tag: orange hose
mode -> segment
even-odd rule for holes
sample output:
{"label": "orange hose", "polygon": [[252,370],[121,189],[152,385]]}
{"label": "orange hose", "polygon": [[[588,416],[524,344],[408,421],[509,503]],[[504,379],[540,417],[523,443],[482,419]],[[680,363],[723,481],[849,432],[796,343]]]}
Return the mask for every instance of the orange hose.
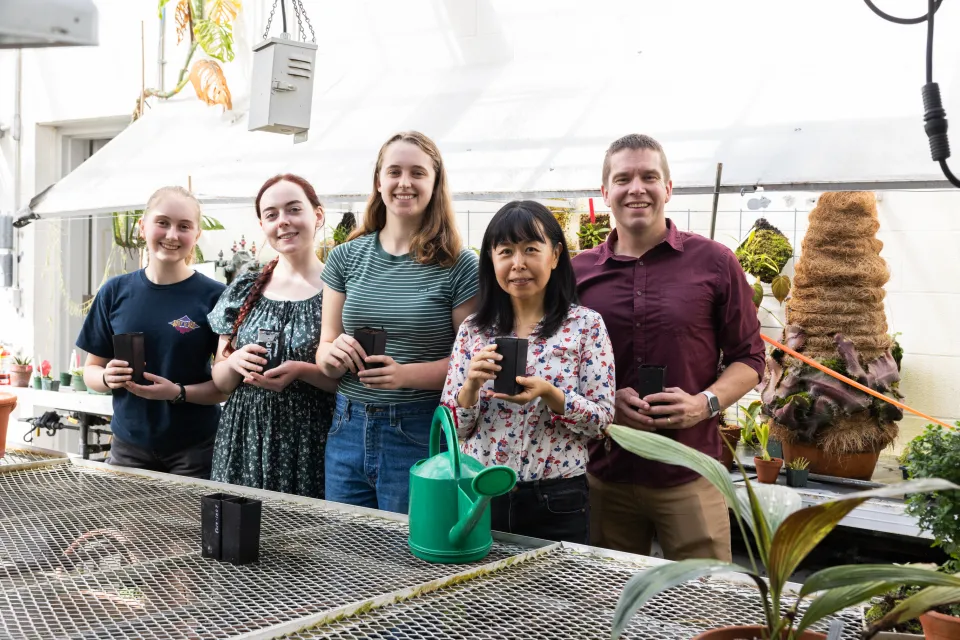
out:
{"label": "orange hose", "polygon": [[889,403],[903,410],[914,414],[924,419],[952,430],[954,427],[936,419],[882,394],[838,373],[774,340],[765,335],[761,334],[763,340],[793,357],[845,383],[879,399]]}

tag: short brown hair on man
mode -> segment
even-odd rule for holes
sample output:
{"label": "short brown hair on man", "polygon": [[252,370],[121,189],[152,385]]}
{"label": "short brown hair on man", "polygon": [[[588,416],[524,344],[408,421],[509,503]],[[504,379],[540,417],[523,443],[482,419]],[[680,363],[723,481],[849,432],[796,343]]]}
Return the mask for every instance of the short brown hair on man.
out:
{"label": "short brown hair on man", "polygon": [[658,152],[660,156],[664,182],[670,182],[670,171],[668,162],[662,145],[652,137],[642,134],[629,134],[618,139],[611,143],[606,152],[604,159],[602,171],[602,184],[606,185],[610,175],[611,168],[610,159],[613,154],[626,149],[633,150],[646,149]]}

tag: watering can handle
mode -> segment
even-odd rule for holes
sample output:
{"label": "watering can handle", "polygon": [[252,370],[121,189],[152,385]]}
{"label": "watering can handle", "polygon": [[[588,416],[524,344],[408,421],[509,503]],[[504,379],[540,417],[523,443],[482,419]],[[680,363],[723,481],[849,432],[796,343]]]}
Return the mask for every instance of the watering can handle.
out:
{"label": "watering can handle", "polygon": [[453,475],[454,479],[459,480],[461,476],[460,453],[452,416],[450,409],[442,405],[437,408],[434,414],[431,427],[429,446],[429,456],[432,457],[440,454],[441,432],[445,435],[451,461]]}

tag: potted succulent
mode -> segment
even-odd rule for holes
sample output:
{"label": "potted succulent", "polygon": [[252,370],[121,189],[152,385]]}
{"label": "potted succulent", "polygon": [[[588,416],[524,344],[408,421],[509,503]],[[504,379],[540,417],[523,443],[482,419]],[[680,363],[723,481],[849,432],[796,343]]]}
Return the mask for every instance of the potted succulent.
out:
{"label": "potted succulent", "polygon": [[754,462],[757,474],[757,479],[760,483],[769,484],[776,484],[780,471],[783,465],[783,459],[779,457],[771,457],[768,450],[768,446],[770,431],[769,423],[761,422],[757,424],[755,432],[760,446],[760,456],[754,457]]}
{"label": "potted succulent", "polygon": [[[838,612],[906,583],[922,589],[864,631],[864,638],[873,638],[879,631],[942,604],[960,600],[960,577],[917,566],[870,564],[828,567],[809,576],[795,596],[787,591],[787,581],[813,549],[855,508],[870,498],[960,489],[958,485],[942,479],[919,479],[847,495],[805,508],[797,491],[781,485],[753,485],[740,465],[744,485],[738,489],[719,461],[665,436],[614,425],[607,432],[621,447],[647,459],[682,466],[700,474],[720,490],[733,513],[747,548],[750,568],[714,559],[691,559],[660,565],[633,576],[623,589],[613,616],[612,639],[618,640],[637,610],[660,592],[688,581],[731,572],[746,574],[757,586],[765,617],[764,625],[707,630],[695,638],[702,640],[754,640],[772,638],[787,640],[811,640],[826,637],[810,628]],[[800,607],[808,597],[811,601],[802,613]]]}
{"label": "potted succulent", "polygon": [[796,458],[787,464],[786,475],[787,485],[796,488],[807,486],[809,470],[809,461],[805,458],[801,456]]}
{"label": "potted succulent", "polygon": [[14,363],[11,367],[11,382],[14,387],[27,387],[30,383],[33,368],[31,362],[33,361],[28,357],[20,357],[18,356],[14,358]]}
{"label": "potted succulent", "polygon": [[79,392],[83,392],[87,390],[86,386],[83,379],[83,367],[78,367],[71,370],[71,384],[74,389]]}

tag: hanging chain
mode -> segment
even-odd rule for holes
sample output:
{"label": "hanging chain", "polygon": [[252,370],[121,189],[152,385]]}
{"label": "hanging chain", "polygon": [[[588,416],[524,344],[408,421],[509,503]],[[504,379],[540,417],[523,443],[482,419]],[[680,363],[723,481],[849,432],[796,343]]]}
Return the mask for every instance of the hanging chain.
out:
{"label": "hanging chain", "polygon": [[270,13],[268,19],[263,37],[263,41],[267,39],[272,23],[273,18],[278,4],[278,0],[274,0],[274,2]]}
{"label": "hanging chain", "polygon": [[316,38],[314,30],[304,7],[303,8],[302,0],[293,0],[292,3],[294,7],[294,10],[297,16],[301,37],[303,42],[306,42],[306,36],[303,27],[303,20],[305,20],[309,29],[311,34],[312,42],[316,44]]}

